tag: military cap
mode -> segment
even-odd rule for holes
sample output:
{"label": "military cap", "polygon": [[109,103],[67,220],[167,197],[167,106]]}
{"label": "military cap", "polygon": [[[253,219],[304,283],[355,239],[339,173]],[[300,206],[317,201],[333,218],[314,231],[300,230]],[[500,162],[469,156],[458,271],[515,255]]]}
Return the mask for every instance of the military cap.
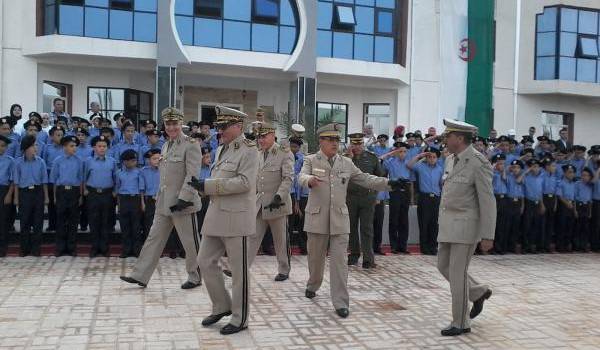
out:
{"label": "military cap", "polygon": [[567,172],[567,171],[571,170],[575,172],[576,172],[576,167],[571,164],[566,164],[562,166],[562,168],[563,172]]}
{"label": "military cap", "polygon": [[600,149],[592,148],[591,147],[588,151],[588,155],[592,156],[595,155],[600,155]]}
{"label": "military cap", "polygon": [[518,141],[514,139],[509,139],[509,142],[514,145],[518,145]]}
{"label": "military cap", "polygon": [[306,130],[304,126],[300,124],[292,124],[291,128],[294,132],[299,134],[303,134]]}
{"label": "military cap", "polygon": [[118,113],[113,116],[113,120],[116,121],[117,121],[122,118],[125,118],[125,115],[122,113],[120,112]]}
{"label": "military cap", "polygon": [[415,134],[411,132],[412,133],[407,133],[405,136],[407,139],[412,138],[416,137],[415,136]]}
{"label": "military cap", "polygon": [[202,120],[198,122],[193,122],[195,123],[200,127],[204,126],[208,126],[212,128],[212,123],[210,121],[206,120]]}
{"label": "military cap", "polygon": [[114,137],[115,133],[113,129],[109,127],[103,127],[102,129],[101,127],[100,134],[106,133],[110,133],[112,137],[113,135]]}
{"label": "military cap", "polygon": [[124,132],[126,128],[132,126],[130,127],[135,127],[132,121],[128,120],[127,120],[125,121],[124,121],[121,127],[121,131]]}
{"label": "military cap", "polygon": [[364,143],[364,139],[365,135],[366,134],[358,132],[360,133],[353,133],[348,135],[348,137],[350,141],[351,144],[359,145]]}
{"label": "military cap", "polygon": [[526,136],[523,136],[521,142],[520,142],[521,144],[530,143],[534,143],[534,141],[532,137],[528,135],[524,135]]}
{"label": "military cap", "polygon": [[521,160],[517,159],[513,160],[510,164],[511,166],[516,165],[521,166],[519,167],[524,168],[524,164]]}
{"label": "military cap", "polygon": [[271,124],[267,122],[262,122],[259,127],[257,131],[258,136],[262,136],[266,135],[270,133],[274,133],[275,131],[275,127]]}
{"label": "military cap", "polygon": [[142,126],[147,127],[148,125],[152,125],[156,128],[157,127],[157,123],[154,120],[150,119],[149,120],[145,120],[141,122]]}
{"label": "military cap", "polygon": [[[244,135],[247,140],[254,141],[256,140],[256,136],[253,133],[249,132],[244,132]],[[220,135],[219,133],[218,135]]]}
{"label": "military cap", "polygon": [[441,156],[441,152],[436,148],[432,147],[427,147],[424,151],[424,152],[429,153],[434,153],[439,158]]}
{"label": "military cap", "polygon": [[37,127],[36,128],[38,132],[42,130],[42,126],[38,122],[31,120],[30,120],[24,123],[24,129],[26,130],[31,126]]}
{"label": "military cap", "polygon": [[51,136],[57,131],[61,131],[65,132],[65,129],[63,127],[59,126],[53,126],[49,131],[49,135],[51,135]]}
{"label": "military cap", "polygon": [[595,150],[600,150],[600,145],[592,145],[590,148],[590,149]]}
{"label": "military cap", "polygon": [[10,117],[4,117],[0,119],[0,125],[7,124],[12,128],[14,124],[13,125],[12,118]]}
{"label": "military cap", "polygon": [[414,134],[414,138],[417,139],[423,140],[423,137],[421,133],[419,132],[417,133],[416,131]]}
{"label": "military cap", "polygon": [[121,159],[121,161],[125,161],[135,159],[137,159],[137,155],[136,151],[132,149],[128,149],[123,152],[120,157]]}
{"label": "military cap", "polygon": [[497,138],[489,137],[488,136],[487,141],[490,144],[495,143],[499,140]]}
{"label": "military cap", "polygon": [[92,121],[99,118],[100,119],[104,119],[102,113],[98,112],[99,113],[95,113],[88,118]]}
{"label": "military cap", "polygon": [[11,143],[12,141],[11,139],[2,135],[0,135],[0,141],[2,141],[7,145]]}
{"label": "military cap", "polygon": [[399,148],[403,147],[408,149],[409,147],[410,146],[406,143],[401,141],[398,141],[393,144],[394,149],[395,148]]}
{"label": "military cap", "polygon": [[569,151],[566,149],[562,149],[558,150],[558,152],[559,154],[568,155]]}
{"label": "military cap", "polygon": [[153,130],[149,130],[145,132],[145,135],[148,136],[160,136],[158,137],[162,136],[160,131],[156,129],[151,129]]}
{"label": "military cap", "polygon": [[573,147],[573,151],[580,151],[584,152],[588,149],[584,146],[580,145],[574,145]]}
{"label": "military cap", "polygon": [[80,123],[84,121],[85,119],[82,118],[78,116],[72,116],[71,119],[74,122]]}
{"label": "military cap", "polygon": [[84,128],[79,127],[75,129],[75,132],[76,134],[81,133],[87,136],[89,136],[89,134],[88,130]]}
{"label": "military cap", "polygon": [[24,151],[36,144],[36,138],[32,135],[26,135],[26,136],[22,138],[20,147],[21,151]]}
{"label": "military cap", "polygon": [[238,110],[222,106],[216,106],[215,109],[217,119],[214,126],[223,128],[237,123],[241,123],[247,118],[246,114]]}
{"label": "military cap", "polygon": [[544,152],[544,154],[543,152],[539,158],[542,159],[544,159],[548,158],[549,159],[554,160],[553,154],[550,152]]}
{"label": "military cap", "polygon": [[554,159],[550,157],[543,157],[541,160],[541,165],[545,167],[546,166],[553,163],[554,161]]}
{"label": "military cap", "polygon": [[64,146],[65,145],[69,142],[74,142],[78,147],[80,143],[80,142],[78,138],[76,136],[71,135],[67,136],[61,137],[60,144]]}
{"label": "military cap", "polygon": [[491,162],[494,163],[496,163],[501,160],[506,160],[506,156],[504,154],[500,153],[495,155],[491,158]]}
{"label": "military cap", "polygon": [[210,146],[205,146],[201,148],[202,154],[203,155],[210,153],[212,150]]}
{"label": "military cap", "polygon": [[200,133],[194,133],[190,136],[195,139],[199,139],[203,141],[206,138],[204,134]]}
{"label": "military cap", "polygon": [[335,123],[329,123],[331,124],[324,125],[317,129],[317,133],[318,137],[331,137],[338,138],[339,140],[340,136],[341,124]]}
{"label": "military cap", "polygon": [[87,120],[83,118],[81,118],[81,121],[79,123],[80,126],[83,126],[84,125],[88,127],[90,126],[90,122]]}
{"label": "military cap", "polygon": [[100,135],[92,138],[91,142],[91,146],[94,147],[95,147],[98,142],[104,142],[108,145],[110,144],[110,140],[105,136],[104,135]]}
{"label": "military cap", "polygon": [[446,127],[445,131],[444,129],[444,134],[447,134],[453,132],[469,133],[473,134],[477,133],[478,129],[477,127],[468,123],[460,121],[452,120],[453,119],[444,118],[443,122]]}
{"label": "military cap", "polygon": [[68,124],[68,120],[67,118],[63,116],[59,116],[56,121],[56,123],[61,122],[66,123],[64,124]]}
{"label": "military cap", "polygon": [[161,150],[159,149],[150,149],[144,153],[144,158],[151,158],[153,154],[154,155],[157,154],[161,154]]}
{"label": "military cap", "polygon": [[172,107],[168,107],[164,109],[163,109],[161,113],[161,117],[164,122],[175,121],[183,121],[184,116],[183,113],[176,108]]}
{"label": "military cap", "polygon": [[377,136],[377,140],[382,139],[389,140],[389,136],[386,134],[380,134]]}
{"label": "military cap", "polygon": [[481,136],[476,136],[473,140],[473,142],[481,142],[485,145],[487,145],[487,139]]}
{"label": "military cap", "polygon": [[594,173],[592,169],[588,167],[584,167],[582,170],[582,174],[583,172],[587,172],[592,178],[594,177]]}
{"label": "military cap", "polygon": [[291,144],[295,144],[299,146],[302,146],[303,144],[303,140],[297,137],[290,137],[289,139],[289,143]]}
{"label": "military cap", "polygon": [[527,166],[531,166],[530,167],[534,165],[541,165],[539,160],[535,158],[532,158],[530,159],[526,162]]}
{"label": "military cap", "polygon": [[256,115],[262,114],[260,115],[264,114],[264,110],[260,105],[256,110]]}
{"label": "military cap", "polygon": [[532,155],[536,153],[535,152],[534,149],[530,148],[526,148],[521,151],[521,156],[522,156],[528,153]]}
{"label": "military cap", "polygon": [[537,141],[542,142],[549,142],[550,140],[547,136],[543,135],[537,137]]}
{"label": "military cap", "polygon": [[40,123],[42,121],[42,119],[41,115],[37,112],[33,111],[28,114],[29,119],[33,118],[37,118]]}
{"label": "military cap", "polygon": [[505,135],[501,135],[501,136],[497,138],[497,142],[510,142],[511,139],[507,136]]}

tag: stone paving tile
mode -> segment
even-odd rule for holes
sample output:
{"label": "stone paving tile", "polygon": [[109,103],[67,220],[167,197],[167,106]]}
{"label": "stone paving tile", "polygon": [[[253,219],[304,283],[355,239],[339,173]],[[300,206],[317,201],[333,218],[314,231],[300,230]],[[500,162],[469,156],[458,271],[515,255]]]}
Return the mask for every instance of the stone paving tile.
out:
{"label": "stone paving tile", "polygon": [[0,349],[117,349],[121,350],[152,349],[298,349],[337,350],[364,349],[600,349],[600,254],[522,256],[518,255],[474,257],[471,274],[490,284],[494,292],[483,314],[474,322],[472,334],[456,338],[442,338],[438,331],[449,323],[450,305],[448,286],[435,269],[435,256],[379,256],[377,270],[363,270],[358,267],[350,267],[349,285],[351,301],[351,317],[339,320],[331,305],[327,273],[318,297],[310,301],[303,296],[307,276],[306,257],[293,256],[291,278],[283,283],[273,282],[276,269],[274,257],[258,257],[252,269],[250,329],[225,338],[217,332],[224,323],[206,328],[199,323],[212,310],[204,287],[188,291],[179,289],[186,275],[184,260],[163,258],[147,289],[121,283],[118,276],[132,267],[136,259],[100,258],[0,258]]}

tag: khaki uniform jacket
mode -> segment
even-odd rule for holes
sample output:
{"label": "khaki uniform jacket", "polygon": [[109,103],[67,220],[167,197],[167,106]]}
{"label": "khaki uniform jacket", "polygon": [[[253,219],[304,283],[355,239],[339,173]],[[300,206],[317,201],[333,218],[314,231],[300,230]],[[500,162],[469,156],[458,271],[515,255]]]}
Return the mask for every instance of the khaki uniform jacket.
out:
{"label": "khaki uniform jacket", "polygon": [[[200,169],[202,156],[200,145],[196,140],[181,133],[173,142],[172,146],[169,148],[169,141],[165,142],[161,151],[161,159],[159,167],[160,177],[159,189],[156,195],[156,213],[167,216],[191,214],[200,210],[202,205],[200,197],[197,191],[188,184],[192,177],[196,177]],[[178,199],[193,203],[194,205],[173,214],[169,208],[177,203]]]}
{"label": "khaki uniform jacket", "polygon": [[454,166],[455,154],[447,157],[439,213],[439,225],[438,242],[470,244],[474,244],[483,239],[494,240],[496,221],[496,202],[493,194],[492,179],[493,171],[490,162],[480,153],[470,146],[458,156],[458,163]]}
{"label": "khaki uniform jacket", "polygon": [[337,154],[334,158],[333,168],[329,163],[328,158],[320,151],[316,153],[305,157],[299,180],[301,185],[307,187],[309,180],[314,176],[324,181],[316,187],[311,188],[305,213],[305,223],[304,230],[311,233],[330,234],[350,234],[349,212],[346,203],[347,186],[351,182],[363,187],[380,191],[389,191],[388,179],[363,173],[354,165],[351,159]]}
{"label": "khaki uniform jacket", "polygon": [[208,236],[233,237],[254,235],[256,230],[256,181],[258,170],[258,154],[255,143],[246,139],[241,135],[226,146],[228,150],[224,151],[224,145],[219,146],[216,152],[215,161],[212,167],[210,178],[205,180],[204,194],[210,196],[210,202],[203,225],[201,233]]}
{"label": "khaki uniform jacket", "polygon": [[[292,205],[290,191],[294,175],[294,157],[291,151],[285,147],[278,145],[276,142],[267,152],[267,157],[265,161],[263,151],[258,151],[259,166],[257,180],[257,193],[256,208],[258,214],[262,209],[262,219],[269,220],[292,214]],[[277,210],[264,209],[264,207],[269,205],[277,193],[280,196],[284,205]]]}

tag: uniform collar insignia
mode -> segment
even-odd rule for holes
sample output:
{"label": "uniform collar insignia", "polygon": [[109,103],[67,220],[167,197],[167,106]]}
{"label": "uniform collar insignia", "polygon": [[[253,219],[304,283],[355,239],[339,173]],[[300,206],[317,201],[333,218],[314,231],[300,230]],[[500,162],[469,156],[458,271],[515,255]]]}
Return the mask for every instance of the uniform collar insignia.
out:
{"label": "uniform collar insignia", "polygon": [[237,150],[241,147],[240,146],[239,142],[236,141],[234,144],[234,149]]}

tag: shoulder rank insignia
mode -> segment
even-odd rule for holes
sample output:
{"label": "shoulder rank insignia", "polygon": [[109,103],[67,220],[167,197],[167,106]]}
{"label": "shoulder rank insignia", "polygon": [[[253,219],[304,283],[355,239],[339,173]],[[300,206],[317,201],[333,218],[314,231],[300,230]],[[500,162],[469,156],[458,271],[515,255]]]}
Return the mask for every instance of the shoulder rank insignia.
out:
{"label": "shoulder rank insignia", "polygon": [[189,142],[191,143],[195,143],[198,141],[194,138],[190,138],[192,137],[188,138]]}
{"label": "shoulder rank insignia", "polygon": [[240,148],[240,144],[237,142],[235,142],[234,145],[234,149],[237,150]]}
{"label": "shoulder rank insignia", "polygon": [[284,145],[280,145],[279,148],[281,150],[284,152],[290,151],[289,150],[289,148]]}
{"label": "shoulder rank insignia", "polygon": [[243,140],[243,141],[246,146],[251,147],[255,147],[256,145],[257,144],[253,141],[246,139]]}
{"label": "shoulder rank insignia", "polygon": [[276,155],[277,151],[276,147],[275,149],[274,147],[271,151],[272,154],[275,155]]}

